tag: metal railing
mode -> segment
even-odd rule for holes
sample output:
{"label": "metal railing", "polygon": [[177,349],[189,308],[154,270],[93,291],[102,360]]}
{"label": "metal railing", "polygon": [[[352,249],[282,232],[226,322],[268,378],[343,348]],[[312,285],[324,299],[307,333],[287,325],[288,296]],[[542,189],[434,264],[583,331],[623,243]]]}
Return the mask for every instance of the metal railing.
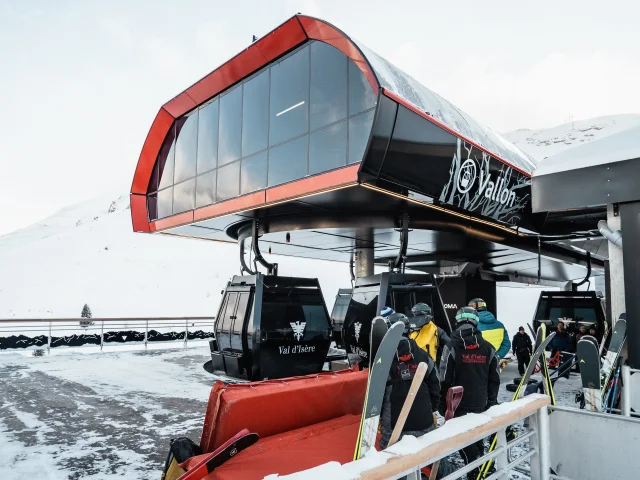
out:
{"label": "metal railing", "polygon": [[184,332],[182,339],[184,347],[188,346],[189,338],[189,332],[194,332],[198,330],[213,333],[215,322],[215,317],[122,317],[118,318],[49,318],[19,319],[0,319],[0,339],[15,335],[22,335],[32,338],[44,335],[47,339],[46,347],[49,351],[52,347],[52,339],[58,337],[69,337],[73,335],[99,335],[100,340],[99,344],[101,351],[107,342],[111,345],[124,345],[124,342],[109,342],[105,337],[109,331],[114,332],[133,331],[145,335],[137,343],[143,343],[146,349],[149,342],[153,342],[149,337],[149,332],[154,330],[164,334],[170,334],[178,330],[178,333]]}
{"label": "metal railing", "polygon": [[[529,476],[533,480],[550,480],[549,424],[548,407],[550,400],[548,396],[535,395],[535,397],[516,401],[510,410],[501,415],[498,409],[491,409],[483,414],[492,417],[488,421],[470,430],[456,430],[454,425],[458,418],[451,421],[452,435],[433,443],[426,442],[433,434],[441,437],[444,432],[439,429],[420,438],[428,446],[414,453],[398,454],[396,446],[401,446],[402,442],[379,453],[387,457],[386,463],[360,472],[357,478],[365,480],[399,479],[405,477],[409,480],[419,480],[421,476],[420,469],[454,453],[465,447],[493,434],[497,434],[497,445],[495,449],[469,464],[446,476],[443,480],[452,480],[460,478],[490,459],[494,459],[496,463],[496,471],[485,480],[507,479],[511,470],[522,469],[521,464],[530,462]],[[506,438],[506,428],[516,422],[528,418],[529,432],[509,442]],[[523,443],[529,441],[528,451],[509,462],[508,451],[515,446]],[[350,465],[349,472],[357,471],[357,461]]]}
{"label": "metal railing", "polygon": [[[631,411],[631,374],[640,372],[640,369],[634,369],[624,364],[621,368],[622,385],[621,394],[621,415],[628,417],[634,416],[635,417],[640,417],[640,413],[634,412]],[[615,409],[612,411],[617,412]]]}

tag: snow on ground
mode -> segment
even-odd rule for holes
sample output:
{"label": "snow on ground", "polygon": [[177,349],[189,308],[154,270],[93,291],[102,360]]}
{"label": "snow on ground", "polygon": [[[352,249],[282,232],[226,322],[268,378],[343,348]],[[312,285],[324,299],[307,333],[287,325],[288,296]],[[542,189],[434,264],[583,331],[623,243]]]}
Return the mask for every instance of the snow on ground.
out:
{"label": "snow on ground", "polygon": [[0,396],[0,462],[4,472],[2,478],[8,480],[35,477],[46,479],[108,479],[125,477],[131,479],[159,478],[170,438],[187,436],[199,442],[207,400],[213,380],[211,375],[203,370],[202,365],[209,357],[207,345],[195,347],[144,351],[93,352],[72,351],[41,357],[18,353],[0,354],[0,376],[3,380]]}
{"label": "snow on ground", "polygon": [[622,114],[603,116],[585,120],[577,120],[554,127],[543,129],[521,129],[510,132],[504,135],[508,140],[540,162],[550,156],[567,150],[575,146],[591,142],[623,131],[633,127],[640,126],[640,114]]}
{"label": "snow on ground", "polygon": [[[56,351],[42,357],[34,357],[28,352],[13,352],[0,354],[0,376],[3,380],[0,392],[0,465],[10,466],[2,478],[9,480],[35,476],[46,479],[108,479],[125,476],[131,479],[158,478],[167,452],[169,439],[184,435],[199,442],[207,400],[214,379],[201,366],[210,358],[206,341],[192,347],[141,351],[126,351],[122,348],[101,352],[79,348]],[[580,390],[580,378],[574,374],[570,380],[560,379],[555,386],[556,396],[560,405],[574,406],[574,394]],[[517,374],[517,367],[513,361],[503,371],[499,400],[505,403],[514,395],[504,388]],[[521,435],[525,430],[521,424],[514,427]],[[513,472],[511,479],[525,478]],[[514,454],[520,454],[525,450],[516,447]]]}

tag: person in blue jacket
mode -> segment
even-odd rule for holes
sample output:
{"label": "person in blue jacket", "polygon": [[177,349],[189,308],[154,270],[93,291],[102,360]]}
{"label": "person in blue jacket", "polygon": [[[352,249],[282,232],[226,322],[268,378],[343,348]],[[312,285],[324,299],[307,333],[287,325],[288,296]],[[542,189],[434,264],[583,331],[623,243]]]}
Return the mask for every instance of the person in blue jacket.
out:
{"label": "person in blue jacket", "polygon": [[479,320],[478,328],[482,333],[483,338],[491,344],[496,351],[499,358],[502,359],[508,354],[511,344],[507,330],[501,322],[497,320],[493,314],[487,310],[486,302],[480,298],[475,298],[469,301],[468,306],[474,308],[478,312]]}

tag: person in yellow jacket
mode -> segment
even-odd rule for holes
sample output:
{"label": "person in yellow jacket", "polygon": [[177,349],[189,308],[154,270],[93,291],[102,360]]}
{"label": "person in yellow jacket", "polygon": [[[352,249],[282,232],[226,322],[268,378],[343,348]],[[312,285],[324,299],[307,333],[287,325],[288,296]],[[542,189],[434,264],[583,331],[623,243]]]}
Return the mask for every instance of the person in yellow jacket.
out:
{"label": "person in yellow jacket", "polygon": [[431,307],[424,303],[418,303],[412,307],[412,316],[409,320],[409,338],[413,339],[420,348],[424,350],[437,362],[441,348],[451,340],[446,331],[436,325],[433,321],[433,315]]}

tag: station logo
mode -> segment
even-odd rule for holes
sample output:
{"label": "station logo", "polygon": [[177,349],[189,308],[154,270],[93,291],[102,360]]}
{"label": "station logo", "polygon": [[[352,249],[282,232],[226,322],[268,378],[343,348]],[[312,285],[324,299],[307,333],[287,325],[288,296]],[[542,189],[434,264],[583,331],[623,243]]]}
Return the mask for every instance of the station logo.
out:
{"label": "station logo", "polygon": [[362,325],[360,322],[355,322],[354,325],[354,335],[356,342],[359,342],[359,338]]}
{"label": "station logo", "polygon": [[303,337],[305,328],[306,326],[306,322],[295,321],[297,322],[293,323],[295,322],[290,322],[291,328],[292,326],[294,336],[297,341],[301,341]]}
{"label": "station logo", "polygon": [[[494,180],[489,172],[480,169],[478,188],[477,194],[486,198],[493,202],[497,202],[508,207],[513,207],[517,198],[515,193],[506,186],[507,181],[503,176],[499,176]],[[467,159],[460,167],[456,180],[456,185],[457,191],[461,194],[465,194],[470,191],[476,182],[478,175],[477,173],[478,169],[476,163],[473,159]]]}
{"label": "station logo", "polygon": [[444,304],[444,308],[447,309],[453,309],[457,310],[458,308],[457,304]]}
{"label": "station logo", "polygon": [[477,169],[476,164],[472,159],[467,159],[462,165],[459,170],[457,179],[456,183],[458,191],[463,194],[468,192],[473,186],[476,180],[477,174]]}

